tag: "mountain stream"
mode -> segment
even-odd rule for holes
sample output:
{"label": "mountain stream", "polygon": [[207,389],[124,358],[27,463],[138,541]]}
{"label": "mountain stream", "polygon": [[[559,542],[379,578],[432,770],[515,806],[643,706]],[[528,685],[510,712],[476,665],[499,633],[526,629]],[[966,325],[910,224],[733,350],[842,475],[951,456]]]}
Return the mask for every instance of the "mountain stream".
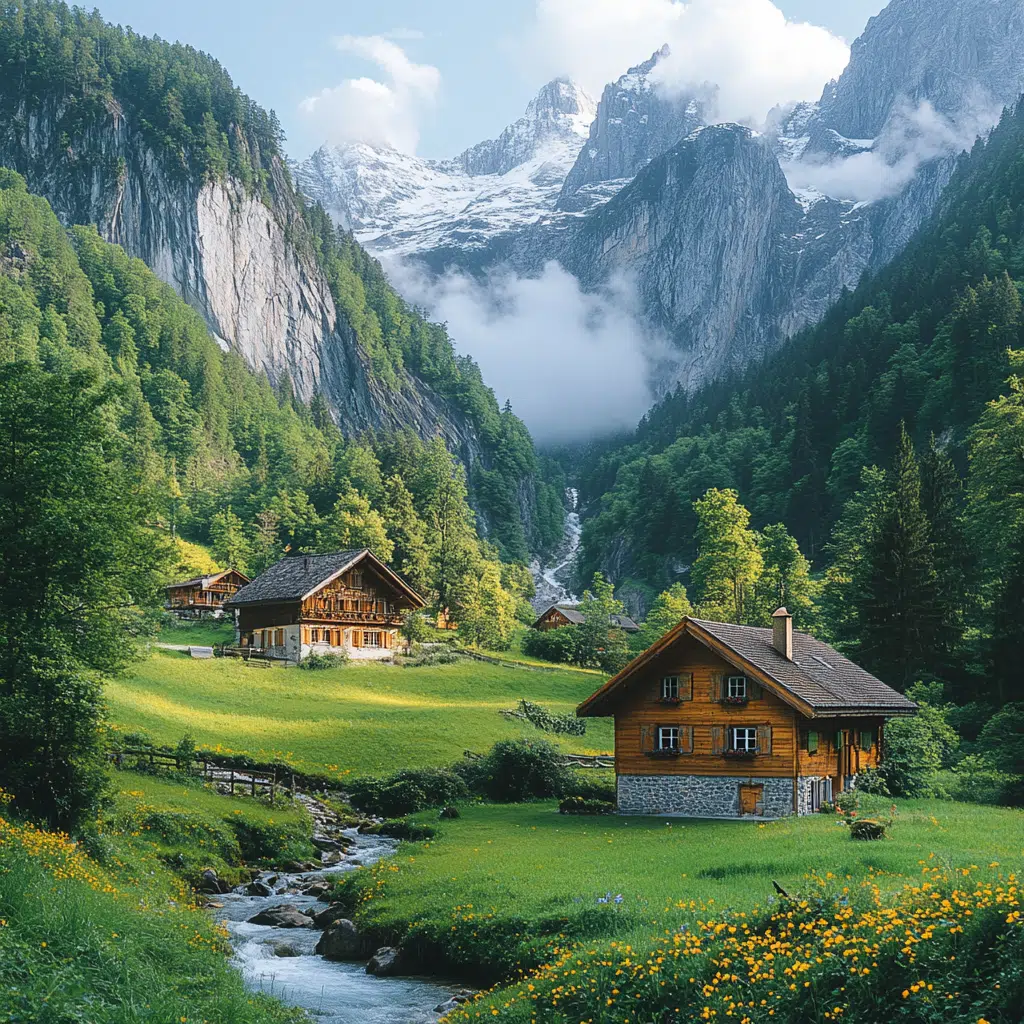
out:
{"label": "mountain stream", "polygon": [[563,539],[550,566],[542,566],[538,560],[534,560],[530,567],[535,583],[536,593],[532,603],[537,611],[541,612],[554,603],[575,603],[576,599],[568,588],[568,582],[580,544],[582,530],[578,506],[578,491],[574,488],[566,488],[566,496],[569,507],[565,519]]}
{"label": "mountain stream", "polygon": [[217,898],[214,913],[228,927],[237,965],[250,989],[273,995],[288,1004],[302,1007],[325,1024],[433,1024],[440,1016],[434,1008],[450,999],[455,989],[427,979],[396,977],[379,978],[366,973],[363,962],[330,962],[314,952],[322,930],[315,928],[288,928],[251,924],[248,920],[267,908],[289,904],[303,911],[310,907],[325,908],[326,904],[296,892],[301,885],[372,863],[394,851],[397,841],[346,830],[343,834],[351,849],[340,864],[301,874],[262,873],[260,880],[267,883],[276,876],[274,896],[249,896],[243,887]]}

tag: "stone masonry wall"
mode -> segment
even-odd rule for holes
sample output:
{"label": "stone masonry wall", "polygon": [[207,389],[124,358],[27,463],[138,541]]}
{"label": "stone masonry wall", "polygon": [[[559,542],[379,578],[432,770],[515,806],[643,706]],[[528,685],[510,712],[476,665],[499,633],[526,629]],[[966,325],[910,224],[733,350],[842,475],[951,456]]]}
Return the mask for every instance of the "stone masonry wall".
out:
{"label": "stone masonry wall", "polygon": [[674,815],[720,817],[739,817],[739,790],[741,784],[763,785],[763,817],[781,817],[793,814],[793,784],[790,778],[691,776],[643,776],[621,775],[617,778],[618,810],[620,814]]}

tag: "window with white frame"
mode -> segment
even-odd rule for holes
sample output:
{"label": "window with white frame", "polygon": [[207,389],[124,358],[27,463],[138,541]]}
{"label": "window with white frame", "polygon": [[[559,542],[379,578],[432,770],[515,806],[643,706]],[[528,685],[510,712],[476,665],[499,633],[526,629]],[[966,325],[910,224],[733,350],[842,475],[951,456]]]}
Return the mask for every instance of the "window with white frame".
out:
{"label": "window with white frame", "polygon": [[727,680],[727,697],[731,699],[742,699],[747,697],[747,680],[745,676],[730,676]]}
{"label": "window with white frame", "polygon": [[679,698],[680,694],[680,679],[678,675],[664,676],[662,680],[661,693],[662,699],[669,699],[674,700]]}
{"label": "window with white frame", "polygon": [[360,571],[352,571],[350,579],[350,586],[352,589],[359,590],[363,589],[363,573]]}
{"label": "window with white frame", "polygon": [[734,727],[731,729],[732,737],[732,749],[738,752],[756,752],[757,746],[757,731],[756,727]]}
{"label": "window with white frame", "polygon": [[311,643],[315,644],[320,642],[320,629],[316,628],[311,628]]}
{"label": "window with white frame", "polygon": [[680,745],[680,728],[674,727],[659,727],[658,732],[658,750],[678,750]]}
{"label": "window with white frame", "polygon": [[363,638],[363,647],[378,648],[382,646],[381,631],[364,631]]}

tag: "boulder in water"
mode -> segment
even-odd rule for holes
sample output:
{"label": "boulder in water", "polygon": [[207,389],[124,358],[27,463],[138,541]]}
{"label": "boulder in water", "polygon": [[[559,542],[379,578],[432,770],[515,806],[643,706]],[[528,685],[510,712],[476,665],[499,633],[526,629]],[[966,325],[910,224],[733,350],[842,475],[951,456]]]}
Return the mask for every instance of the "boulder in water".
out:
{"label": "boulder in water", "polygon": [[215,870],[208,868],[202,872],[199,886],[199,890],[204,893],[213,894],[223,894],[231,892],[232,886],[225,880],[220,878]]}
{"label": "boulder in water", "polygon": [[351,920],[340,918],[334,920],[326,929],[315,947],[315,951],[329,960],[344,961],[361,959],[366,953],[366,941]]}
{"label": "boulder in water", "polygon": [[274,955],[278,957],[288,958],[297,957],[301,955],[300,951],[290,944],[282,942],[273,943],[272,950]]}
{"label": "boulder in water", "polygon": [[398,974],[401,966],[401,955],[400,950],[394,947],[382,947],[376,951],[367,964],[366,973],[380,977],[389,977]]}
{"label": "boulder in water", "polygon": [[343,858],[342,854],[336,850],[334,850],[322,853],[322,863],[327,866],[332,866],[340,864]]}
{"label": "boulder in water", "polygon": [[273,889],[260,879],[255,879],[244,889],[247,895],[255,897],[266,897],[273,894]]}
{"label": "boulder in water", "polygon": [[343,904],[339,903],[331,903],[326,909],[314,910],[313,917],[314,924],[320,928],[326,929],[336,922],[343,920],[345,917],[345,909]]}
{"label": "boulder in water", "polygon": [[248,923],[283,928],[299,928],[311,926],[311,920],[306,916],[294,905],[286,904],[266,908],[248,920]]}
{"label": "boulder in water", "polygon": [[303,888],[301,894],[318,898],[328,892],[331,888],[330,884],[325,881],[317,881]]}

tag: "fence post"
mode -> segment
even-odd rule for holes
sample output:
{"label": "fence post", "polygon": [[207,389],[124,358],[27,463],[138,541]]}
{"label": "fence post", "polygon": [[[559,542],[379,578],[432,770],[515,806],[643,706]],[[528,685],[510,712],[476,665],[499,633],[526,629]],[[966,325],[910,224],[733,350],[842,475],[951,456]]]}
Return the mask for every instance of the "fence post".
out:
{"label": "fence post", "polygon": [[293,771],[291,774],[291,798],[293,802],[295,800],[296,790],[295,775]]}
{"label": "fence post", "polygon": [[251,789],[251,795],[254,800],[256,796],[256,780],[255,775],[250,775]]}
{"label": "fence post", "polygon": [[230,795],[233,796],[235,795],[235,772],[232,767],[230,770]]}

